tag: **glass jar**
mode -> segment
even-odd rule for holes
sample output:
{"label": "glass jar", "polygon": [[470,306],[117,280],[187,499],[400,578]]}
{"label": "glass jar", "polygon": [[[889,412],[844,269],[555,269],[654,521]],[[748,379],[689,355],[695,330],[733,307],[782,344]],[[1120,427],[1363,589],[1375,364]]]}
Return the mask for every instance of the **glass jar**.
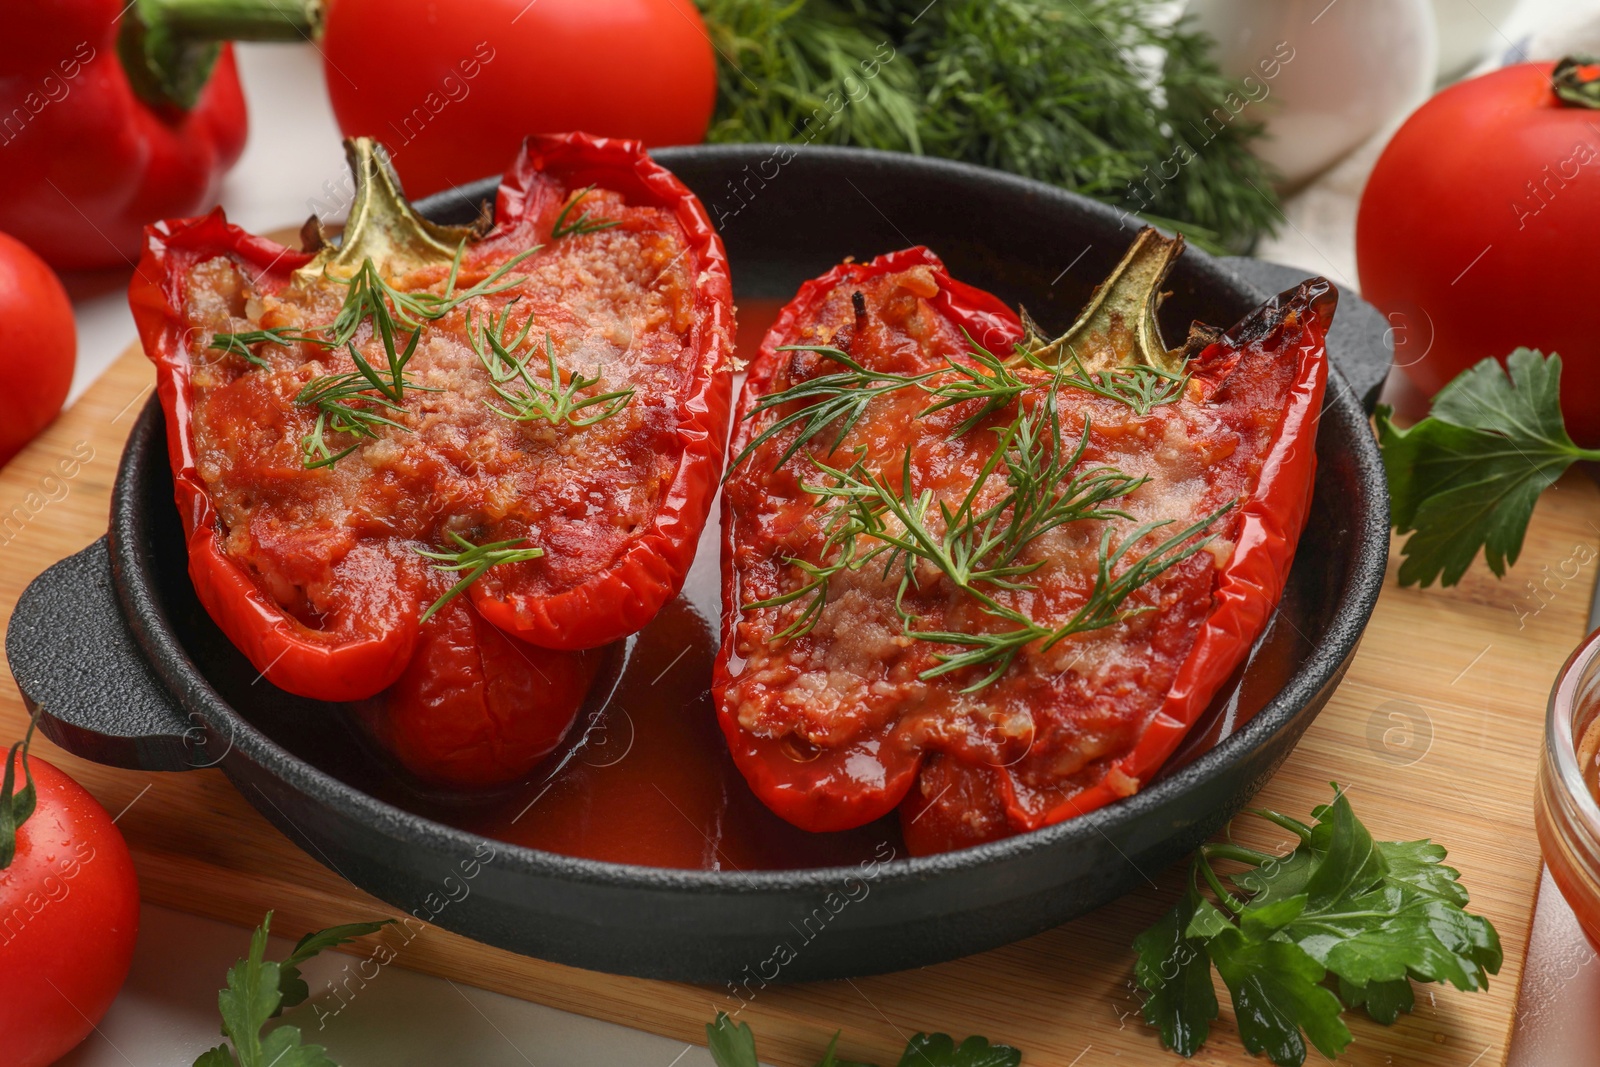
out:
{"label": "glass jar", "polygon": [[1600,631],[1596,631],[1574,652],[1559,675],[1549,700],[1544,746],[1539,769],[1535,812],[1536,825],[1545,861],[1553,879],[1575,913],[1591,944],[1600,952],[1600,806],[1595,792],[1600,774]]}

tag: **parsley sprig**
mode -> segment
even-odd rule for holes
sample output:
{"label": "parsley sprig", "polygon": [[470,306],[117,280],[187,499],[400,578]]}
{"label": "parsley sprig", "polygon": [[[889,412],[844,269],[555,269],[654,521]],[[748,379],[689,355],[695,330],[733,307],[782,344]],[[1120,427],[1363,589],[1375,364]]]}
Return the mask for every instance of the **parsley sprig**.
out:
{"label": "parsley sprig", "polygon": [[[1019,1067],[1023,1053],[1006,1045],[992,1045],[983,1037],[973,1036],[958,1044],[947,1034],[918,1032],[909,1041],[896,1067]],[[760,1067],[753,1031],[748,1023],[736,1023],[724,1012],[718,1012],[715,1021],[706,1025],[708,1048],[717,1067]],[[816,1067],[873,1067],[869,1064],[836,1058],[836,1049],[840,1034],[835,1033]]]}
{"label": "parsley sprig", "polygon": [[222,1033],[230,1042],[210,1049],[195,1060],[193,1067],[337,1067],[321,1045],[304,1044],[298,1027],[282,1024],[263,1036],[261,1031],[272,1018],[308,999],[309,989],[298,967],[322,951],[377,932],[391,920],[343,925],[308,934],[300,939],[289,956],[281,961],[269,961],[264,958],[273,912],[268,912],[260,926],[254,931],[247,956],[237,961],[227,972],[226,987],[217,994],[222,1021]]}
{"label": "parsley sprig", "polygon": [[1388,407],[1378,407],[1376,421],[1391,494],[1391,519],[1398,533],[1408,534],[1398,577],[1402,585],[1458,584],[1480,549],[1496,577],[1517,561],[1537,497],[1579,459],[1600,461],[1600,451],[1579,448],[1566,432],[1560,409],[1561,358],[1521,347],[1508,355],[1505,367],[1488,358],[1458,375],[1433,398],[1430,415],[1407,430],[1395,426]]}
{"label": "parsley sprig", "polygon": [[[1244,1047],[1281,1067],[1299,1067],[1306,1059],[1307,1042],[1332,1059],[1352,1040],[1341,1014],[1348,1007],[1362,1006],[1378,1023],[1390,1024],[1413,1004],[1412,982],[1447,982],[1464,991],[1484,990],[1503,960],[1498,938],[1490,922],[1463,910],[1469,899],[1456,871],[1444,865],[1445,849],[1428,841],[1376,842],[1355,815],[1344,792],[1336,786],[1333,803],[1315,808],[1313,826],[1274,812],[1252,812],[1295,835],[1299,844],[1281,857],[1230,843],[1204,845],[1195,856],[1185,896],[1136,941],[1135,979],[1147,995],[1141,1012],[1169,1048],[1187,1057],[1197,1053],[1219,1011],[1212,978],[1213,966],[1229,992]],[[1225,877],[1215,867],[1220,862],[1242,863],[1244,871]]]}

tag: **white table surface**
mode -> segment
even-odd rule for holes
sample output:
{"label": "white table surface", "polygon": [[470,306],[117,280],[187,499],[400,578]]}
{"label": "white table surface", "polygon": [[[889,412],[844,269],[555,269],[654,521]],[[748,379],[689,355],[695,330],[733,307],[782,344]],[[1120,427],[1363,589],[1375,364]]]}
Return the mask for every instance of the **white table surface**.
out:
{"label": "white table surface", "polygon": [[[712,1063],[705,1049],[397,968],[388,968],[320,1032],[307,1008],[295,1013],[309,1039],[322,1042],[343,1067],[468,1064],[486,1067],[592,1063],[629,1067],[703,1067]],[[246,930],[147,904],[130,981],[95,1034],[61,1063],[74,1067],[183,1067],[219,1041],[215,993],[227,968],[247,947]],[[225,185],[222,199],[231,219],[254,231],[274,228],[306,218],[326,183],[338,180],[345,166],[323,87],[320,60],[308,47],[244,45],[238,53],[251,110],[250,144]],[[1600,971],[1568,908],[1545,878],[1510,1064],[1514,1067],[1562,1067],[1595,1063],[1600,1040]],[[1284,231],[1258,254],[1321,274],[1354,289],[1353,223],[1355,203],[1377,148],[1370,145],[1290,201]],[[77,317],[80,350],[73,399],[135,338],[125,298],[127,271],[68,277]],[[1497,30],[1508,46],[1553,17],[1568,17],[1577,6],[1600,7],[1600,1],[1528,0]],[[313,990],[342,967],[346,959],[335,954],[306,968]],[[291,941],[279,939],[268,956],[284,956]]]}

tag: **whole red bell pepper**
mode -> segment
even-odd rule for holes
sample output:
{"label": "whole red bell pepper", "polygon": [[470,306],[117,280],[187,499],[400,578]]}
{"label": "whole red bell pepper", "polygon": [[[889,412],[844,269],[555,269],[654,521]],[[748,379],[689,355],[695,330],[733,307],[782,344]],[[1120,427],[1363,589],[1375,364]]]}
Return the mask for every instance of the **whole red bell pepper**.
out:
{"label": "whole red bell pepper", "polygon": [[132,5],[119,0],[38,0],[7,11],[7,42],[0,50],[0,144],[5,150],[0,175],[0,229],[23,241],[59,270],[133,265],[143,244],[143,228],[149,221],[203,211],[215,203],[221,179],[242,153],[247,131],[245,105],[230,45],[199,46],[164,68],[170,75],[158,77],[147,60],[146,42]]}
{"label": "whole red bell pepper", "polygon": [[[515,560],[477,577],[467,593],[425,614],[447,584],[418,552],[434,544],[356,544],[380,578],[363,584],[359,605],[288,605],[283,592],[309,580],[299,573],[301,537],[345,537],[347,526],[319,532],[250,526],[251,550],[278,536],[291,546],[273,582],[230,544],[205,475],[196,433],[196,372],[239,357],[206,345],[191,308],[194,270],[222,256],[262,295],[308,300],[295,274],[322,260],[229,225],[221,213],[154,224],[129,296],[146,352],[156,364],[179,509],[187,531],[191,579],[211,617],[268,681],[320,701],[359,701],[384,693],[385,707],[361,710],[372,731],[403,764],[429,780],[481,785],[514,778],[561,738],[600,660],[588,650],[641,628],[681,586],[719,481],[730,399],[732,310],[727,260],[700,204],[672,174],[649,160],[638,143],[574,135],[531,137],[502,181],[490,230],[447,233],[414,218],[380,150],[351,143],[359,190],[340,249],[420,247],[425,260],[395,268],[395,284],[437,293],[458,268],[462,286],[504,267],[508,282],[521,285],[511,259],[595,238],[572,235],[586,197],[611,193],[646,218],[639,226],[671,227],[684,253],[652,270],[663,287],[683,283],[683,348],[674,355],[677,392],[638,399],[665,466],[648,476],[625,469],[614,473],[630,493],[651,493],[650,522],[593,548],[581,539],[584,522],[570,524],[559,557],[567,572],[517,573],[544,561]],[[227,386],[267,372],[240,362],[223,367],[227,380],[208,394],[235,405],[229,418],[243,425],[290,423],[307,417],[266,390],[229,395]],[[262,464],[263,485],[335,491],[339,469]],[[586,319],[560,296],[496,296],[503,312],[545,298],[551,315],[568,315],[580,331]],[[401,498],[393,508],[425,511],[439,502]],[[460,330],[466,308],[451,311],[438,328]],[[304,368],[336,351],[306,346]],[[356,515],[348,529],[394,519]],[[274,429],[259,439],[269,447],[291,431]],[[473,460],[464,454],[443,459],[470,472]],[[634,222],[588,220],[597,229]],[[473,316],[494,312],[480,299]],[[454,268],[451,249],[463,239]]]}
{"label": "whole red bell pepper", "polygon": [[[1066,338],[1049,346],[993,296],[952,281],[935,256],[920,247],[836,269],[803,287],[762,342],[740,401],[724,500],[722,643],[712,684],[720,721],[738,767],[768,807],[805,830],[834,831],[864,824],[899,807],[908,847],[921,855],[1053,824],[1129,795],[1159,769],[1260,636],[1281,595],[1311,500],[1315,429],[1327,373],[1323,339],[1336,295],[1321,279],[1283,295],[1223,336],[1197,329],[1183,348],[1166,353],[1153,319],[1161,281],[1179,249],[1146,232]],[[940,665],[983,645],[951,630],[992,637],[1023,618],[1014,605],[1054,604],[1058,614],[1089,596],[1094,564],[1071,564],[1120,523],[1130,546],[1160,539],[1161,531],[1126,534],[1133,522],[1181,515],[1197,493],[1210,499],[1191,535],[1174,540],[1169,565],[1100,625],[1018,644],[1012,657]],[[970,558],[961,553],[1014,522],[1019,506],[1004,486],[1032,485],[1032,509],[1075,475],[1108,477],[1114,463],[1142,472],[1145,481],[1109,495],[1100,515],[1071,520],[989,583],[971,582],[997,609],[977,607],[951,576],[993,564],[1000,541]],[[1059,457],[1083,433],[1079,463],[1023,483],[1017,444],[999,467],[981,468],[982,457],[1042,406],[1044,390],[1056,390],[1062,443],[1034,454]],[[1143,385],[1165,399],[1115,398],[1106,383],[1143,348],[1153,352]],[[806,408],[860,387],[881,390],[852,425],[843,414],[807,423]],[[960,500],[977,483],[974,508],[1001,507],[964,542],[939,542],[962,518]],[[1201,464],[1180,477],[1163,475],[1158,450],[1180,448],[1190,433]],[[913,543],[912,525],[925,529],[927,547],[886,555],[884,545]],[[1137,554],[1112,559],[1101,583],[1128,571]],[[955,380],[994,391],[933,393]],[[847,380],[845,357],[865,369],[856,383]],[[1003,356],[981,364],[973,344]],[[826,572],[820,595],[800,591]]]}

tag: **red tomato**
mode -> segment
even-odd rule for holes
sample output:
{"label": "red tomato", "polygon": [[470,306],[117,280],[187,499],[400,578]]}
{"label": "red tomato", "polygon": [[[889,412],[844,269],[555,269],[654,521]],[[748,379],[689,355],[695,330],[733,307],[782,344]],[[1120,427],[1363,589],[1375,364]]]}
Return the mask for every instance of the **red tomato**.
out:
{"label": "red tomato", "polygon": [[16,239],[0,232],[0,466],[5,463],[57,416],[67,396],[75,367],[76,337],[72,307],[58,278],[38,256]]}
{"label": "red tomato", "polygon": [[1363,296],[1385,312],[1396,331],[1396,360],[1418,387],[1432,394],[1467,367],[1489,356],[1502,358],[1519,345],[1561,354],[1564,362],[1563,408],[1569,433],[1581,444],[1600,445],[1600,334],[1594,331],[1592,309],[1600,268],[1589,243],[1600,222],[1600,113],[1590,107],[1565,103],[1551,90],[1551,63],[1514,65],[1446,88],[1418,109],[1394,135],[1370,176],[1359,208],[1356,249]]}
{"label": "red tomato", "polygon": [[692,0],[479,0],[469,5],[445,5],[433,0],[337,0],[329,5],[321,44],[330,99],[343,134],[370,136],[385,143],[412,197],[500,172],[526,134],[579,132],[641,140],[648,146],[701,142],[715,104],[716,74],[712,45]]}
{"label": "red tomato", "polygon": [[[36,756],[27,758],[37,789],[37,808],[18,830],[16,854],[0,876],[0,1067],[39,1067],[53,1062],[82,1041],[102,1018],[124,982],[132,958],[139,920],[139,888],[126,844],[104,808],[71,778]],[[22,780],[21,760],[15,761],[19,788]]]}

